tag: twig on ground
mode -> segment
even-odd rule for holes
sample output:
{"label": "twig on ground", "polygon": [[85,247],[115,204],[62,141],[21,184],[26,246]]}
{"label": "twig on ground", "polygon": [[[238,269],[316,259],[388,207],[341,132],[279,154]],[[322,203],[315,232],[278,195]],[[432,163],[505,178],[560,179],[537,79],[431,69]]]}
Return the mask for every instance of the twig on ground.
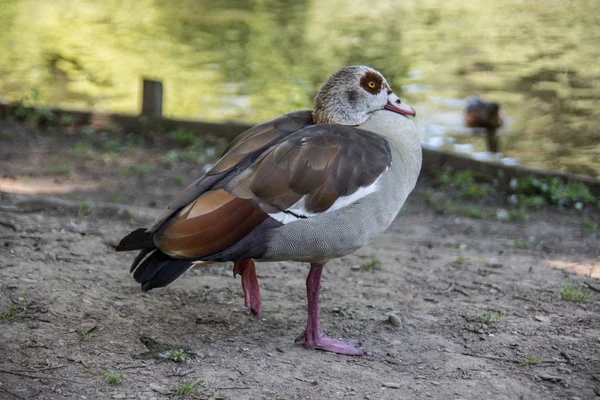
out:
{"label": "twig on ground", "polygon": [[296,379],[300,381],[310,383],[312,385],[316,385],[319,383],[315,380],[312,380],[300,377],[293,377]]}
{"label": "twig on ground", "polygon": [[216,390],[247,390],[251,389],[251,387],[217,387]]}
{"label": "twig on ground", "polygon": [[57,369],[66,367],[66,365],[59,365],[57,366],[52,366],[35,369],[29,369],[17,370],[13,370],[11,371],[18,372],[26,373],[33,372],[39,372],[44,371]]}
{"label": "twig on ground", "polygon": [[18,372],[11,370],[0,369],[0,373],[4,373],[35,379],[48,379],[61,380],[75,383],[80,384],[87,384],[84,382],[56,376],[47,375],[29,374]]}
{"label": "twig on ground", "polygon": [[597,287],[593,285],[588,282],[584,282],[583,284],[591,290],[596,292],[600,293],[600,288]]}
{"label": "twig on ground", "polygon": [[2,386],[0,386],[0,391],[2,391],[19,399],[26,399],[26,398],[19,395],[10,391],[4,387]]}
{"label": "twig on ground", "polygon": [[447,293],[456,292],[468,297],[471,295],[467,292],[457,287],[457,285],[454,280],[453,280],[449,287],[440,293]]}
{"label": "twig on ground", "polygon": [[10,222],[0,220],[0,226],[4,226],[10,228],[14,231],[18,231],[18,229],[15,225]]}
{"label": "twig on ground", "polygon": [[[518,360],[514,360],[500,357],[493,356],[479,355],[471,353],[460,353],[460,354],[473,357],[486,359],[495,360],[519,364],[522,361]],[[567,363],[567,361],[563,360],[543,360],[538,364],[546,364],[563,363]]]}
{"label": "twig on ground", "polygon": [[566,360],[568,363],[569,364],[574,364],[574,362],[570,355],[565,351],[563,350],[561,350],[560,353]]}
{"label": "twig on ground", "polygon": [[455,288],[455,281],[453,280],[450,286],[446,289],[441,292],[443,293],[447,293],[453,291]]}
{"label": "twig on ground", "polygon": [[563,378],[559,376],[541,374],[536,375],[542,380],[546,381],[553,382],[557,383],[563,381]]}

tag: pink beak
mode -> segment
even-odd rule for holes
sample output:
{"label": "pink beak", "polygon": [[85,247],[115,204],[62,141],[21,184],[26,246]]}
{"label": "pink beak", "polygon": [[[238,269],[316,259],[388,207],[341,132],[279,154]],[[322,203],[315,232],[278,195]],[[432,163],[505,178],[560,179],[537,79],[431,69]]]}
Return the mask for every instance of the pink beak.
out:
{"label": "pink beak", "polygon": [[414,109],[405,103],[400,100],[396,94],[392,93],[388,97],[388,103],[383,107],[387,110],[398,113],[404,115],[416,117],[416,113]]}

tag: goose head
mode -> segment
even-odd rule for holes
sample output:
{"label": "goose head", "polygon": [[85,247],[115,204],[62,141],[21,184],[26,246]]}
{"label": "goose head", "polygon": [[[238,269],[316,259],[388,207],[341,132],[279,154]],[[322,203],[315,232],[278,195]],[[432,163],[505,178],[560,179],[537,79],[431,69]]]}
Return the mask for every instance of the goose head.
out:
{"label": "goose head", "polygon": [[394,94],[384,76],[375,69],[365,66],[348,66],[337,71],[326,81],[315,98],[313,118],[315,123],[332,123],[344,125],[359,125],[367,121],[373,111],[384,110],[408,116],[415,116],[415,111],[405,103],[400,100],[398,96]]}

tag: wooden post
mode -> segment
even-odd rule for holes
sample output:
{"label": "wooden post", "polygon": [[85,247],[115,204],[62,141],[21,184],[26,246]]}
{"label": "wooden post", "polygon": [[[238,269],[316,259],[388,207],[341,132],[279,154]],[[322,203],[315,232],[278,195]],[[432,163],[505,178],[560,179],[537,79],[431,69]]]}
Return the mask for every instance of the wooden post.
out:
{"label": "wooden post", "polygon": [[153,117],[162,117],[163,89],[162,82],[145,79],[143,79],[142,109],[142,115]]}

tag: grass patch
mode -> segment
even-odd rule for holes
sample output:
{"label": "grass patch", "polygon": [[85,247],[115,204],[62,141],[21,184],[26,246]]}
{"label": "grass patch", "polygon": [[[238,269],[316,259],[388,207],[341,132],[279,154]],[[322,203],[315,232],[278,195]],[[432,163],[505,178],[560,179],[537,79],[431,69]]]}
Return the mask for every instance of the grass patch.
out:
{"label": "grass patch", "polygon": [[140,174],[146,176],[150,175],[154,170],[154,166],[148,162],[144,162],[136,166],[136,171]]}
{"label": "grass patch", "polygon": [[460,171],[453,173],[451,169],[447,167],[441,169],[436,178],[437,183],[443,187],[450,187],[456,189],[462,197],[469,199],[473,199],[485,197],[491,194],[493,191],[492,187],[486,183],[478,183],[475,178],[475,177],[471,171]]}
{"label": "grass patch", "polygon": [[564,300],[574,302],[582,302],[586,300],[590,295],[588,287],[582,286],[576,287],[572,287],[570,280],[567,280],[565,287],[561,291],[561,298]]}
{"label": "grass patch", "polygon": [[108,383],[112,385],[119,385],[126,379],[127,375],[126,375],[125,371],[123,371],[119,374],[104,369],[103,374],[107,383]]}
{"label": "grass patch", "polygon": [[4,130],[0,130],[0,139],[7,140],[13,139],[14,137],[15,136],[13,131],[2,129]]}
{"label": "grass patch", "polygon": [[198,390],[206,388],[206,384],[204,382],[197,380],[191,380],[193,381],[188,381],[181,384],[173,390],[173,394],[177,396],[190,396],[194,397],[198,394]]}
{"label": "grass patch", "polygon": [[39,338],[35,336],[31,336],[30,339],[32,343],[36,346],[44,346],[44,345]]}
{"label": "grass patch", "polygon": [[180,349],[171,349],[167,350],[164,354],[165,357],[164,357],[176,362],[184,362],[190,358],[190,354],[188,354],[184,349],[178,348]]}
{"label": "grass patch", "polygon": [[481,219],[485,218],[485,214],[481,207],[475,206],[468,206],[470,207],[466,207],[462,210],[464,213],[464,215],[470,218],[477,219]]}
{"label": "grass patch", "polygon": [[380,268],[382,264],[381,263],[377,258],[376,256],[372,256],[374,257],[369,257],[363,260],[363,262],[361,265],[362,268],[368,271],[373,271]]}
{"label": "grass patch", "polygon": [[519,204],[525,207],[537,208],[541,208],[547,205],[548,203],[544,197],[536,195],[532,196],[520,195],[517,196]]}
{"label": "grass patch", "polygon": [[123,178],[127,178],[128,179],[133,177],[134,175],[135,177],[135,169],[132,167],[127,167],[120,170],[119,173]]}
{"label": "grass patch", "polygon": [[79,203],[78,215],[81,216],[87,216],[93,214],[92,205],[88,200],[80,200]]}
{"label": "grass patch", "polygon": [[510,241],[509,246],[512,247],[519,249],[530,249],[534,247],[534,243],[527,241],[526,241],[515,240],[511,242]]}
{"label": "grass patch", "polygon": [[111,201],[117,203],[127,203],[128,199],[126,195],[122,193],[113,193],[111,196]]}
{"label": "grass patch", "polygon": [[[510,187],[515,194],[531,198],[538,197],[550,204],[567,207],[582,208],[584,203],[594,203],[598,201],[591,193],[586,185],[580,182],[565,182],[561,179],[557,177],[553,177],[545,179],[540,179],[529,176],[528,177],[516,179],[512,181]],[[529,201],[533,202],[540,202],[541,200],[537,199]]]}
{"label": "grass patch", "polygon": [[181,146],[185,147],[193,145],[197,143],[199,139],[199,135],[194,132],[185,129],[179,128],[175,130],[168,133],[167,136],[176,143]]}
{"label": "grass patch", "polygon": [[19,314],[27,311],[28,303],[27,304],[27,299],[25,297],[17,304],[11,304],[8,309],[8,310],[3,313],[0,315],[0,319],[8,321],[11,320]]}
{"label": "grass patch", "polygon": [[594,220],[591,219],[587,219],[583,221],[582,229],[585,234],[592,234],[596,232],[598,228],[598,223]]}
{"label": "grass patch", "polygon": [[530,366],[537,365],[543,362],[544,361],[540,358],[534,355],[528,355],[526,359],[521,360],[520,363],[523,366]]}
{"label": "grass patch", "polygon": [[44,171],[44,175],[57,176],[71,177],[73,174],[73,168],[71,164],[67,163],[60,163],[53,166],[49,167]]}
{"label": "grass patch", "polygon": [[522,224],[525,224],[527,216],[526,211],[524,207],[517,208],[508,210],[500,209],[496,212],[496,219],[500,221],[507,221],[514,222]]}
{"label": "grass patch", "polygon": [[186,178],[182,176],[178,175],[173,177],[173,182],[177,185],[182,187],[186,185]]}
{"label": "grass patch", "polygon": [[484,324],[488,325],[488,326],[496,324],[504,315],[505,314],[501,311],[492,312],[484,311],[482,314],[482,319]]}
{"label": "grass patch", "polygon": [[454,262],[454,263],[458,264],[462,264],[461,265],[466,263],[470,260],[468,258],[463,255],[459,255]]}

